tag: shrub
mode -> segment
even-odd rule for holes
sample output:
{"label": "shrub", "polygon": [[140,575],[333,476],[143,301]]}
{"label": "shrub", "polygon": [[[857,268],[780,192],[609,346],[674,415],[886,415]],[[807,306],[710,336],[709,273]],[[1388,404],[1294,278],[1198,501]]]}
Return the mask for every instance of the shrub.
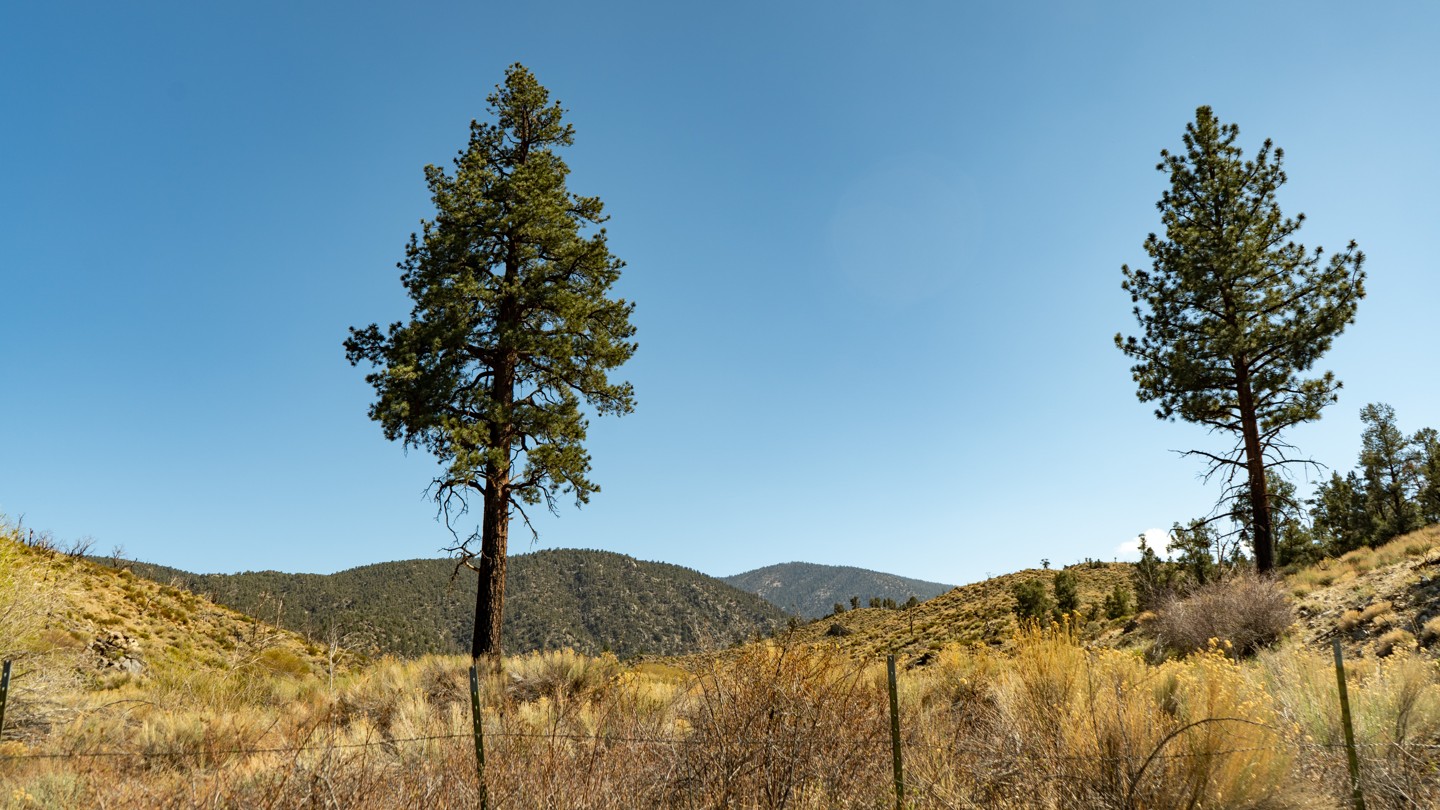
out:
{"label": "shrub", "polygon": [[1015,599],[1014,613],[1021,620],[1041,620],[1048,617],[1054,606],[1041,580],[1029,580],[1012,586],[1012,594]]}
{"label": "shrub", "polygon": [[611,653],[592,658],[567,648],[559,651],[537,652],[506,660],[505,671],[509,683],[507,691],[510,697],[522,703],[545,697],[552,699],[573,698],[597,698],[613,684],[619,673],[619,664]]}
{"label": "shrub", "polygon": [[[1062,628],[1031,628],[1020,632],[1011,657],[975,651],[967,662],[943,654],[932,677],[951,675],[931,689],[941,694],[955,689],[954,699],[932,702],[932,712],[946,711],[946,719],[923,725],[921,742],[906,754],[907,778],[930,785],[937,802],[917,807],[1056,808],[1146,808],[1150,810],[1215,807],[1275,810],[1309,805],[1292,768],[1292,752],[1280,744],[1282,731],[1271,700],[1259,685],[1247,681],[1244,666],[1213,652],[1152,667],[1134,655],[1112,650],[1087,650]],[[1240,749],[1243,756],[1223,755]]]}
{"label": "shrub", "polygon": [[[1440,782],[1435,779],[1436,761],[1427,747],[1440,737],[1440,671],[1431,660],[1398,646],[1391,656],[1381,659],[1351,659],[1346,662],[1354,730],[1368,805],[1372,810],[1440,806]],[[1310,767],[1321,776],[1336,799],[1350,795],[1344,749],[1344,735],[1336,705],[1336,684],[1333,660],[1328,654],[1318,654],[1288,643],[1257,657],[1268,695],[1273,695],[1282,716],[1296,723],[1296,729],[1313,748]]]}
{"label": "shrub", "polygon": [[718,662],[699,677],[682,719],[692,730],[674,765],[673,794],[665,806],[746,807],[875,807],[884,801],[888,771],[884,691],[862,666],[835,653],[755,644],[730,661]]}
{"label": "shrub", "polygon": [[1248,655],[1276,641],[1293,622],[1293,614],[1279,583],[1248,574],[1239,574],[1205,585],[1188,597],[1172,600],[1163,607],[1154,626],[1156,640],[1164,650],[1186,654],[1206,649],[1214,643],[1226,643],[1238,655]]}
{"label": "shrub", "polygon": [[1337,622],[1337,628],[1343,632],[1352,631],[1362,623],[1362,615],[1360,611],[1351,609],[1345,611]]}

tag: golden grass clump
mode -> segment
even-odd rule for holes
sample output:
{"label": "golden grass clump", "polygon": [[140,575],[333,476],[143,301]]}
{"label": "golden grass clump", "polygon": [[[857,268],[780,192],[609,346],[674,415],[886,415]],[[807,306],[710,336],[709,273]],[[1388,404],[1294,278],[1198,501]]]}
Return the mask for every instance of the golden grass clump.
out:
{"label": "golden grass clump", "polygon": [[1337,621],[1336,627],[1343,632],[1349,632],[1360,626],[1363,622],[1361,610],[1347,609]]}
{"label": "golden grass clump", "polygon": [[1379,618],[1393,612],[1393,603],[1387,600],[1382,600],[1371,604],[1359,613],[1359,619],[1361,623],[1373,622]]}
{"label": "golden grass clump", "polygon": [[932,688],[960,699],[948,706],[933,700],[917,725],[923,730],[914,767],[933,788],[940,806],[1031,807],[1197,807],[1274,808],[1303,806],[1304,789],[1295,778],[1293,760],[1269,697],[1220,649],[1152,667],[1134,653],[1084,649],[1063,629],[1052,627],[1023,631],[1011,660],[963,664],[978,682],[936,672]]}
{"label": "golden grass clump", "polygon": [[[1440,807],[1440,783],[1433,778],[1440,761],[1431,747],[1440,739],[1440,666],[1408,648],[1398,648],[1389,658],[1347,660],[1346,667],[1353,721],[1368,803],[1371,808]],[[1339,803],[1349,792],[1333,658],[1292,646],[1262,653],[1258,660],[1259,676],[1274,699],[1283,724],[1294,728],[1307,771],[1322,775],[1328,794]]]}
{"label": "golden grass clump", "polygon": [[676,775],[667,800],[670,806],[726,807],[730,806],[868,808],[886,804],[888,718],[881,674],[830,651],[761,644],[746,648],[738,657],[714,664],[697,678],[679,711],[677,720],[688,732],[677,752]]}
{"label": "golden grass clump", "polygon": [[559,651],[537,652],[508,660],[505,667],[507,678],[506,688],[513,699],[525,702],[542,697],[555,698],[562,696],[581,699],[602,693],[613,683],[619,672],[618,662],[613,655],[607,654],[597,657],[586,656],[567,648]]}
{"label": "golden grass clump", "polygon": [[1375,646],[1376,654],[1383,657],[1391,655],[1399,649],[1409,647],[1415,647],[1415,636],[1408,631],[1400,628],[1396,628],[1386,632],[1376,639]]}
{"label": "golden grass clump", "polygon": [[1421,643],[1428,645],[1433,645],[1440,641],[1440,616],[1435,616],[1426,621],[1421,627],[1420,638]]}

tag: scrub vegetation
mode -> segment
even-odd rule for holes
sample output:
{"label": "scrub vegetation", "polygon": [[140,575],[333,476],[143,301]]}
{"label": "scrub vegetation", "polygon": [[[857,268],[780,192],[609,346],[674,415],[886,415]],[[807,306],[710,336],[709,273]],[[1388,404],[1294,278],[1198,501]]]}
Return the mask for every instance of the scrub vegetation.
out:
{"label": "scrub vegetation", "polygon": [[[1257,808],[1344,807],[1348,794],[1333,663],[1303,615],[1282,641],[1248,655],[1219,637],[1191,653],[1158,649],[1148,628],[1159,619],[1085,617],[1127,566],[1076,565],[1082,615],[1042,623],[1016,620],[1005,581],[955,591],[911,609],[938,611],[915,626],[914,636],[946,640],[913,644],[905,610],[859,609],[712,655],[626,661],[559,650],[510,657],[480,682],[491,807],[655,807],[874,808],[893,804],[883,633],[894,629],[888,647],[904,650],[898,686],[908,807]],[[0,645],[18,664],[0,755],[1,807],[475,807],[478,799],[466,656],[366,659],[281,631],[177,589],[25,542],[11,531],[0,544]],[[1393,592],[1344,628],[1336,611],[1330,628],[1355,642],[1349,677],[1367,798],[1372,808],[1435,806],[1440,737],[1440,672],[1423,628],[1434,620]],[[1376,587],[1387,576],[1414,586],[1434,569],[1437,528],[1395,540],[1414,553],[1372,549],[1393,561],[1309,593],[1312,600],[1329,588]],[[941,626],[1003,606],[1009,616],[1002,644],[946,638]],[[1034,571],[1010,576],[1048,583],[1055,571]],[[849,636],[824,633],[839,620],[854,623]],[[1292,591],[1314,573],[1307,569],[1286,583]],[[980,605],[967,613],[956,602],[968,595]]]}

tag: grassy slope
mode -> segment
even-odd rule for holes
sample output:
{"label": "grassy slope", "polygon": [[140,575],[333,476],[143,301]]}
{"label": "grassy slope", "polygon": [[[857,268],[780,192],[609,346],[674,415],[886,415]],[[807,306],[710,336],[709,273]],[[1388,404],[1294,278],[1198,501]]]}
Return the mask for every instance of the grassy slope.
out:
{"label": "grassy slope", "polygon": [[[951,644],[1006,645],[1019,629],[1014,613],[1013,585],[1038,578],[1048,585],[1056,572],[1037,569],[1030,569],[955,588],[908,610],[859,608],[795,628],[795,641],[835,646],[851,656],[873,659],[893,652],[905,663]],[[1085,608],[1102,601],[1118,583],[1130,584],[1131,566],[1121,563],[1107,563],[1096,566],[1078,565],[1071,568],[1078,578],[1081,603]],[[844,629],[838,635],[831,629],[834,624]]]}
{"label": "grassy slope", "polygon": [[[1297,621],[1290,635],[1305,646],[1328,649],[1331,638],[1340,637],[1350,656],[1376,657],[1396,646],[1410,645],[1432,655],[1440,654],[1440,524],[1397,539],[1377,549],[1363,549],[1286,575],[1285,586],[1294,599]],[[837,649],[854,658],[875,660],[893,652],[906,665],[953,644],[1009,647],[1019,628],[1014,615],[1013,586],[1037,578],[1048,585],[1055,572],[1029,569],[953,589],[910,610],[859,609],[823,618],[794,628],[787,638],[796,643]],[[1132,586],[1133,565],[1123,563],[1073,565],[1084,609],[1103,600],[1117,584]],[[1107,646],[1145,644],[1144,633],[1129,621],[1090,623],[1083,635],[1092,642]]]}
{"label": "grassy slope", "polygon": [[14,578],[10,595],[18,597],[32,620],[27,626],[14,628],[24,653],[64,653],[74,660],[82,674],[124,679],[123,671],[115,666],[127,658],[141,662],[147,675],[206,669],[226,670],[253,664],[300,673],[320,673],[327,667],[325,651],[291,632],[281,630],[185,590],[82,559],[27,546],[0,535],[0,553]]}
{"label": "grassy slope", "polygon": [[[31,673],[69,667],[60,657],[26,660],[18,724],[0,745],[0,755],[95,750],[135,753],[134,759],[28,760],[8,765],[0,806],[111,807],[199,806],[218,796],[237,806],[474,807],[475,797],[455,775],[473,767],[462,658],[386,659],[326,683],[302,642],[180,592],[62,556],[46,555],[0,540],[0,621],[7,592],[45,603],[52,625],[30,641],[44,647],[57,634],[144,633],[148,673],[138,679],[93,678],[85,692],[67,694],[64,722],[35,722]],[[1291,642],[1244,663],[1211,653],[1152,666],[1136,655],[1081,647],[1053,634],[1031,633],[1006,649],[948,649],[901,680],[907,772],[928,788],[915,794],[916,807],[1171,806],[1175,796],[1217,807],[1343,807],[1349,789],[1334,720],[1333,672],[1326,655]],[[623,669],[612,659],[553,654],[508,661],[505,674],[485,682],[492,798],[505,806],[656,807],[729,803],[762,806],[777,784],[755,780],[801,774],[795,806],[876,807],[887,801],[887,707],[875,668],[855,670],[822,651],[747,644],[698,681],[649,663]],[[1433,746],[1440,741],[1440,683],[1433,660],[1403,654],[1352,662],[1351,690],[1372,809],[1438,805]],[[1438,609],[1430,593],[1440,561],[1440,526],[1296,575],[1288,583],[1315,610],[1301,632],[1325,632],[1326,614],[1380,596],[1392,599],[1391,613],[1417,622]],[[796,630],[819,640],[914,656],[922,624],[926,640],[991,641],[1007,626],[1011,584],[1054,573],[1031,570],[961,588],[910,613],[862,609]],[[1076,568],[1086,605],[1129,576],[1128,565]],[[597,729],[620,738],[677,735],[672,755],[587,741]],[[1187,736],[1176,757],[1153,754],[1199,718],[1242,717],[1232,729]],[[330,745],[358,747],[237,757],[229,749]],[[1116,760],[1150,764],[1144,780],[1116,781]],[[258,660],[255,650],[285,649],[304,669]],[[849,623],[856,632],[838,639],[822,634],[831,623]],[[273,638],[268,647],[245,643],[246,630]],[[562,735],[537,748],[533,737],[553,733]]]}
{"label": "grassy slope", "polygon": [[[1376,656],[1396,645],[1414,645],[1433,655],[1440,652],[1440,524],[1396,539],[1378,549],[1362,549],[1289,574],[1284,582],[1295,601],[1297,623],[1290,634],[1306,646],[1328,649],[1331,639],[1339,636],[1349,656]],[[794,630],[795,641],[837,647],[852,656],[873,659],[893,652],[905,663],[954,643],[1006,646],[1018,631],[1011,587],[1026,580],[1040,579],[1048,584],[1054,572],[1031,569],[960,587],[908,610],[861,609],[814,621]],[[1078,565],[1071,568],[1078,576],[1082,605],[1087,607],[1103,599],[1116,584],[1131,585],[1133,566],[1121,562],[1098,566]],[[1106,644],[1130,644],[1141,640],[1135,631],[1121,632],[1122,622],[1102,622],[1087,628],[1087,636]]]}
{"label": "grassy slope", "polygon": [[1417,642],[1432,653],[1440,653],[1440,523],[1401,537],[1375,549],[1361,549],[1288,575],[1286,585],[1296,602],[1299,636],[1309,645],[1322,647],[1338,636],[1350,655],[1378,653],[1394,642],[1408,644]]}

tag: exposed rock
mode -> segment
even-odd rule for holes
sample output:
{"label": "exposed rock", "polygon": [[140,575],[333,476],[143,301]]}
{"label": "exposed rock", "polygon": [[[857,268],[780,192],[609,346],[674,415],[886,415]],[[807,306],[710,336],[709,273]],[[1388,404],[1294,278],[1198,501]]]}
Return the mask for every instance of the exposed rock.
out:
{"label": "exposed rock", "polygon": [[144,671],[145,665],[138,641],[118,631],[104,631],[95,638],[89,646],[89,651],[93,654],[95,668],[102,670],[113,669],[132,674],[139,674]]}

